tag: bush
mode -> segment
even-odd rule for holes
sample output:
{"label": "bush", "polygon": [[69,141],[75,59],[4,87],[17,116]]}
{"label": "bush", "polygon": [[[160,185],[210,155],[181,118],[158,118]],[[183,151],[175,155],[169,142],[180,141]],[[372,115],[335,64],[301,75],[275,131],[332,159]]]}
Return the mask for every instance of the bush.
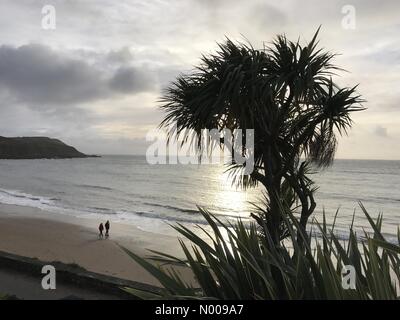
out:
{"label": "bush", "polygon": [[[157,266],[125,249],[132,258],[159,280],[163,287],[162,293],[158,295],[150,294],[125,287],[128,292],[145,299],[159,298],[176,299],[275,299],[399,299],[400,267],[400,230],[397,244],[389,243],[381,234],[382,215],[375,223],[361,203],[359,203],[374,232],[370,234],[364,231],[363,237],[359,238],[351,225],[349,232],[349,239],[341,242],[335,234],[335,225],[328,229],[324,215],[322,224],[315,223],[321,234],[319,238],[303,232],[296,218],[290,214],[283,219],[290,236],[275,246],[268,231],[260,237],[258,227],[253,223],[246,226],[240,219],[234,224],[226,224],[204,209],[198,208],[211,228],[212,234],[198,226],[210,241],[205,241],[194,232],[180,224],[174,227],[182,236],[191,242],[190,246],[179,240],[186,258],[184,260],[161,253],[153,251],[156,256],[151,258],[161,264],[173,264],[190,267],[197,281],[198,288],[188,284],[176,270],[171,268],[167,269]],[[344,266],[353,265],[355,273],[355,289],[346,289],[342,286]]]}

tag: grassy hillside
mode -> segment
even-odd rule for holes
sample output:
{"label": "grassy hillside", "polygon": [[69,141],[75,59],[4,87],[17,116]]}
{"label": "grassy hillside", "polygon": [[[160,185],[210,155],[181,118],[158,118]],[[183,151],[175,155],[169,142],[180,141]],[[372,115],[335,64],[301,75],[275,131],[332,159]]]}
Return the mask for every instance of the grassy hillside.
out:
{"label": "grassy hillside", "polygon": [[53,139],[45,137],[24,137],[12,138],[0,137],[0,159],[40,159],[44,158],[49,159],[74,158],[83,158],[88,156],[80,152],[73,147],[68,145],[57,139]]}

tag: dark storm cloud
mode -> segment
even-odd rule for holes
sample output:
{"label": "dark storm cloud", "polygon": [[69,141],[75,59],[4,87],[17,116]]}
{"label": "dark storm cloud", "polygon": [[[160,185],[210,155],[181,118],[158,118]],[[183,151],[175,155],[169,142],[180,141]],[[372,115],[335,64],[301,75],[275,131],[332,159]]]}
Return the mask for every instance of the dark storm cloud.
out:
{"label": "dark storm cloud", "polygon": [[98,97],[102,95],[104,90],[101,75],[84,62],[63,57],[56,54],[45,46],[37,45],[28,45],[17,48],[6,46],[0,47],[0,85],[8,90],[16,97],[23,102],[35,104],[67,104],[90,100]]}
{"label": "dark storm cloud", "polygon": [[146,91],[154,88],[154,83],[152,80],[151,76],[147,73],[132,67],[121,67],[116,71],[114,75],[110,81],[110,87],[114,90],[118,92],[127,93],[133,93]]}
{"label": "dark storm cloud", "polygon": [[62,54],[42,45],[34,45],[30,44],[16,48],[8,46],[0,46],[0,88],[7,91],[13,98],[26,104],[41,108],[45,108],[50,105],[54,108],[60,106],[83,103],[96,100],[109,98],[116,94],[133,94],[148,90],[152,85],[152,78],[138,68],[128,67],[115,70],[101,69],[98,65],[89,63],[83,59],[68,56],[68,52]]}

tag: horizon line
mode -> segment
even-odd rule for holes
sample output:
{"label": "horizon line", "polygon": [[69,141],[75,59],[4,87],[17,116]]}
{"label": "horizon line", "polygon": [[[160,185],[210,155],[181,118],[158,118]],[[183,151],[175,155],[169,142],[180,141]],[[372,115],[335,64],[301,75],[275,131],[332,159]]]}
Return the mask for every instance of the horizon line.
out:
{"label": "horizon line", "polygon": [[[400,159],[392,159],[374,158],[335,158],[334,161],[337,160],[349,160],[368,161],[400,161]],[[110,153],[94,153],[95,155],[104,156],[141,156],[145,157],[147,155],[145,154],[128,154]],[[162,156],[169,156],[167,155],[159,155]],[[93,153],[88,153],[91,154]]]}

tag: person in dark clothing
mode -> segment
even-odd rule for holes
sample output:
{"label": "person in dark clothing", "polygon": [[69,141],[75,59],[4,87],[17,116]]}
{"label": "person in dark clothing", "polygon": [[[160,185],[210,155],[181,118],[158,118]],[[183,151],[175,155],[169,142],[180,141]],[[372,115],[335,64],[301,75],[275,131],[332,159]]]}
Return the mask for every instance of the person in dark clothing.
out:
{"label": "person in dark clothing", "polygon": [[105,224],[106,234],[105,232],[105,237],[108,238],[109,236],[110,223],[107,219],[107,222]]}
{"label": "person in dark clothing", "polygon": [[99,238],[102,239],[103,237],[103,232],[104,228],[103,223],[100,223],[99,228]]}

